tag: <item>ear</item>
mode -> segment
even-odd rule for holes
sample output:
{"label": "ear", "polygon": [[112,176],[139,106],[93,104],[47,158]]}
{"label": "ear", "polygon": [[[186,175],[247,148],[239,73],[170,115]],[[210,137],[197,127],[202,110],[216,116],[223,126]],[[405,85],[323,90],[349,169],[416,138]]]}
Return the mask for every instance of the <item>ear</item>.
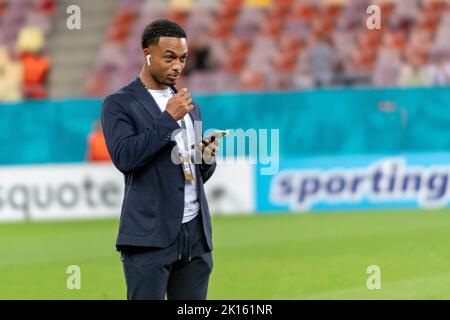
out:
{"label": "ear", "polygon": [[144,54],[146,61],[147,65],[150,66],[151,64],[151,57],[150,50],[147,48],[144,49]]}

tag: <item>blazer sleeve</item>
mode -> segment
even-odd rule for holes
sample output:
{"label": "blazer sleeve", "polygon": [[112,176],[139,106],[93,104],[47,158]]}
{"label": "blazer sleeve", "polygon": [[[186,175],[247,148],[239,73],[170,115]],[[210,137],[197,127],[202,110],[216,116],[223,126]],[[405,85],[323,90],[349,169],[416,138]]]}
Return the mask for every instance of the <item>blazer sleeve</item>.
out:
{"label": "blazer sleeve", "polygon": [[216,162],[214,161],[213,163],[209,165],[205,163],[204,163],[200,166],[200,170],[203,180],[204,184],[212,176],[216,168]]}
{"label": "blazer sleeve", "polygon": [[128,173],[150,161],[155,154],[171,141],[172,132],[180,127],[173,117],[166,110],[162,114],[151,123],[149,123],[144,132],[137,134],[133,122],[125,110],[114,98],[114,96],[109,96],[104,101],[102,107],[101,120],[106,143],[108,151],[115,166],[123,173]]}

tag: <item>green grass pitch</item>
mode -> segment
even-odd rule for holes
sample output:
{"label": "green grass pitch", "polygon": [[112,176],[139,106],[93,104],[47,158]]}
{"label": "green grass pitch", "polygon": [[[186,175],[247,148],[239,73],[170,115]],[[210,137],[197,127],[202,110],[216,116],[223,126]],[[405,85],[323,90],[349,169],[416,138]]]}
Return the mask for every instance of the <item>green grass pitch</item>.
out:
{"label": "green grass pitch", "polygon": [[[408,211],[347,212],[310,214],[274,214],[213,217],[214,266],[209,289],[208,299],[450,299],[450,210],[426,211],[413,210]],[[81,221],[11,223],[0,224],[0,299],[124,299],[126,290],[120,258],[114,247],[118,224],[118,220],[87,220]],[[69,290],[66,286],[68,265],[78,265],[81,269],[81,290]],[[381,290],[369,290],[365,284],[369,275],[366,271],[371,264],[381,267]]]}

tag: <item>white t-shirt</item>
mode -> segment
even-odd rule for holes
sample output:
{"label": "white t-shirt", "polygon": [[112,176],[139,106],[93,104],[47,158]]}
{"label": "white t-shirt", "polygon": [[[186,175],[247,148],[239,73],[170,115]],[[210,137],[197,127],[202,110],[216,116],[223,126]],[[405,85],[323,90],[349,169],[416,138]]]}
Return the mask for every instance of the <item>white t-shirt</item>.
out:
{"label": "white t-shirt", "polygon": [[[196,185],[196,181],[197,177],[195,173],[195,168],[193,164],[191,164],[194,177],[194,181],[186,181],[185,186],[185,192],[184,201],[185,201],[183,218],[182,222],[185,223],[190,221],[196,217],[200,210],[200,206],[198,200],[197,190]],[[172,92],[170,88],[162,90],[147,89],[152,96],[156,102],[162,112],[164,112],[168,101],[172,96]],[[195,143],[195,135],[193,123],[191,118],[188,113],[183,117],[186,125],[188,146]],[[183,138],[181,131],[175,136],[175,140],[180,150],[185,150]],[[176,122],[181,126],[181,122],[180,120]]]}

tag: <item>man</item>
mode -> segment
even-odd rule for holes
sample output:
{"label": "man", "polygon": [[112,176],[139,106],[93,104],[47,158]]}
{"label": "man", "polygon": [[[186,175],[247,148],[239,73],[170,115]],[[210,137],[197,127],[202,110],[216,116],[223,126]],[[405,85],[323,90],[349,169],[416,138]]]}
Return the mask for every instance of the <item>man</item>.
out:
{"label": "man", "polygon": [[90,162],[96,162],[111,161],[111,159],[107,149],[101,123],[99,120],[95,120],[92,132],[88,135],[87,142],[87,147],[88,145],[87,151],[86,160]]}
{"label": "man", "polygon": [[113,163],[125,176],[125,192],[116,247],[121,253],[127,287],[127,299],[164,299],[166,294],[168,299],[206,299],[209,279],[212,268],[212,239],[210,215],[203,185],[211,176],[215,169],[214,156],[218,149],[218,141],[211,142],[207,140],[200,144],[203,158],[192,159],[189,146],[202,140],[200,122],[201,118],[200,109],[193,101],[189,92],[184,88],[177,92],[174,86],[185,65],[188,53],[186,35],[180,26],[170,20],[157,20],[147,26],[142,35],[143,67],[140,76],[125,87],[105,99],[102,109],[102,123],[107,147]]}
{"label": "man", "polygon": [[334,75],[334,69],[336,65],[336,53],[331,44],[331,41],[323,34],[316,35],[312,33],[308,46],[308,57],[312,75],[316,87],[327,87],[333,84]]}

